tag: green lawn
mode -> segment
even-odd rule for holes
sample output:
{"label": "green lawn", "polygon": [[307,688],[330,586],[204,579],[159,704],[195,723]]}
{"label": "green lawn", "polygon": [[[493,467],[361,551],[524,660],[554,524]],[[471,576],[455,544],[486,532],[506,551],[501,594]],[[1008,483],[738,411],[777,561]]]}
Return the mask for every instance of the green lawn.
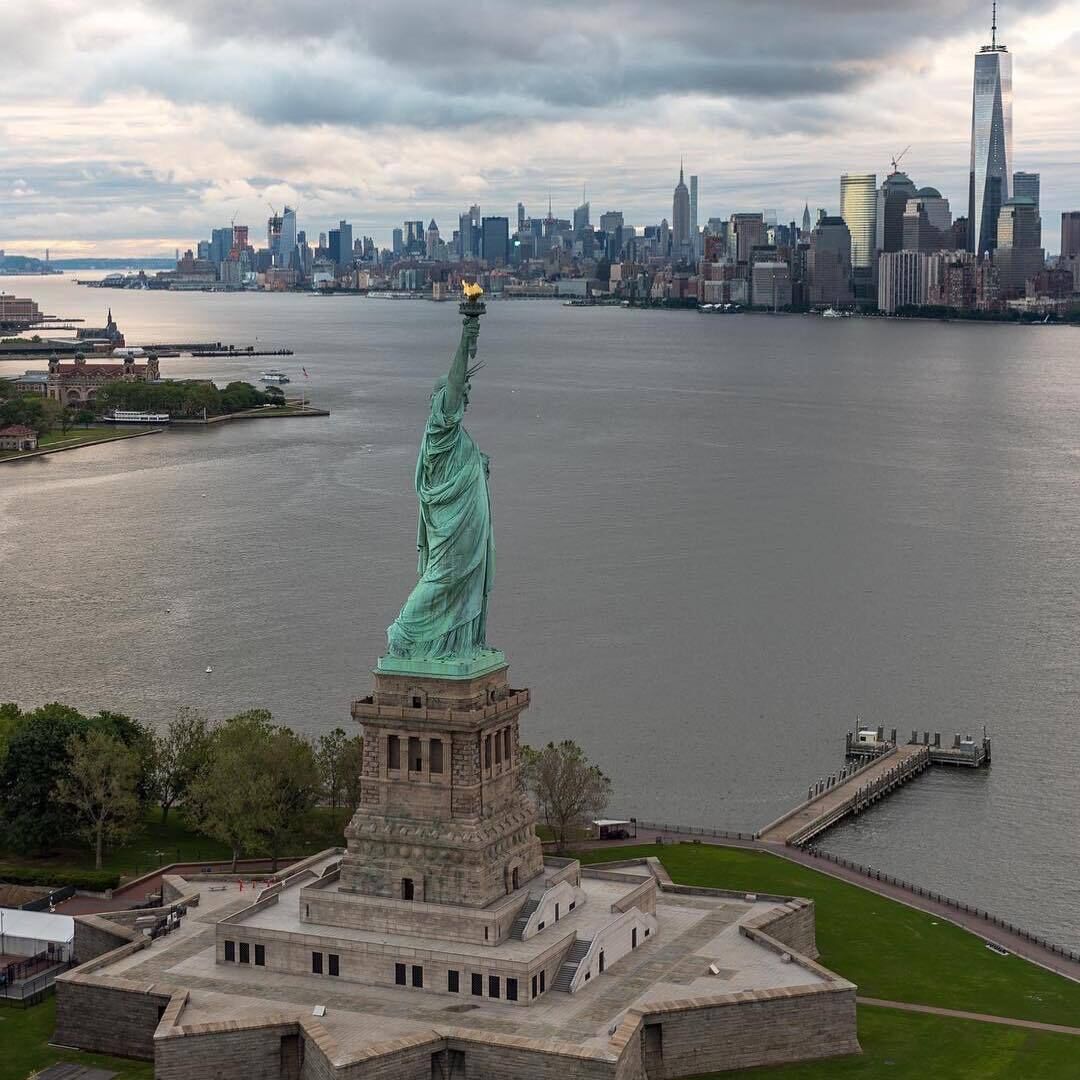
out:
{"label": "green lawn", "polygon": [[[675,881],[692,885],[803,896],[816,900],[817,942],[823,964],[856,983],[866,996],[1080,1027],[1080,986],[1016,957],[1002,957],[990,952],[979,938],[951,924],[878,895],[765,852],[694,844],[622,847],[581,853],[584,862],[658,855]],[[1075,1049],[1080,1062],[1080,1042]]]}
{"label": "green lawn", "polygon": [[[131,434],[151,429],[136,427],[119,429],[114,425],[96,426],[92,425],[88,428],[74,427],[65,432],[53,431],[39,437],[38,450],[54,449],[87,445],[116,438],[120,435]],[[12,457],[23,456],[22,452],[10,451],[1,451],[0,457]]]}
{"label": "green lawn", "polygon": [[859,1007],[858,1028],[863,1055],[812,1063],[711,1074],[710,1080],[899,1080],[1072,1080],[1080,1074],[1080,1040],[1072,1036],[1005,1027],[972,1021],[962,1021],[879,1008]]}
{"label": "green lawn", "polygon": [[[212,861],[232,858],[226,845],[196,833],[187,826],[178,810],[172,809],[166,824],[161,823],[159,809],[153,809],[138,832],[126,845],[105,853],[102,868],[131,878],[171,862]],[[326,808],[317,808],[304,817],[299,825],[297,839],[287,850],[288,855],[305,855],[328,847],[344,845],[343,830],[348,818],[344,810],[333,812]],[[48,856],[38,857],[20,856],[5,849],[0,838],[0,863],[29,866],[80,869],[93,869],[93,854],[89,846],[67,846]]]}
{"label": "green lawn", "polygon": [[57,1063],[70,1062],[115,1071],[122,1080],[153,1080],[153,1065],[149,1062],[141,1062],[50,1048],[47,1044],[55,1028],[56,998],[52,997],[41,1004],[25,1010],[13,1007],[0,1007],[0,1080],[25,1080],[33,1070],[42,1070]]}

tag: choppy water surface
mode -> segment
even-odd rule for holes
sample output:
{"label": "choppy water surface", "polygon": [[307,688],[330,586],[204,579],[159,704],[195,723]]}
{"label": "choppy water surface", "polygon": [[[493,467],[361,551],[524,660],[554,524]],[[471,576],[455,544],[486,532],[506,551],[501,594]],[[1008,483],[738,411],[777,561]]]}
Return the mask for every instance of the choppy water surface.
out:
{"label": "choppy water surface", "polygon": [[[567,308],[546,302],[489,303],[468,427],[491,459],[498,567],[490,624],[492,642],[509,653],[512,679],[535,693],[524,723],[531,742],[574,736],[615,780],[614,809],[651,819],[752,830],[806,794],[807,783],[836,769],[855,714],[890,728],[993,732],[996,762],[988,773],[934,771],[827,839],[826,847],[981,905],[1059,940],[1080,946],[1080,752],[1076,735],[1080,562],[1080,333],[1076,330]],[[236,423],[127,441],[0,467],[0,697],[30,705],[53,698],[163,721],[182,703],[222,716],[257,704],[311,734],[348,722],[349,699],[366,692],[385,629],[414,581],[415,498],[411,478],[431,384],[451,357],[458,327],[455,305],[298,296],[97,292],[44,278],[4,282],[57,314],[97,318],[108,302],[129,340],[256,340],[295,348],[286,370],[308,368],[313,399],[333,409],[330,419]],[[163,360],[165,375],[256,379],[263,361]]]}

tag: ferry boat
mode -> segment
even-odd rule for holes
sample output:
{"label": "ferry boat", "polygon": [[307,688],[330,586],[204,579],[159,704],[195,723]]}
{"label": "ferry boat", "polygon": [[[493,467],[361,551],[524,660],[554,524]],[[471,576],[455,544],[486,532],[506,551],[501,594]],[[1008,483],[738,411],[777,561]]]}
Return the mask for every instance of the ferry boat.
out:
{"label": "ferry boat", "polygon": [[123,424],[127,423],[144,425],[170,423],[170,413],[153,413],[131,410],[122,410],[118,409],[101,417],[102,422]]}
{"label": "ferry boat", "polygon": [[822,312],[822,318],[848,318],[852,315],[850,312],[838,310],[834,308],[830,307]]}
{"label": "ferry boat", "polygon": [[280,371],[272,370],[262,372],[260,377],[262,382],[269,383],[286,383],[290,382],[289,377]]}

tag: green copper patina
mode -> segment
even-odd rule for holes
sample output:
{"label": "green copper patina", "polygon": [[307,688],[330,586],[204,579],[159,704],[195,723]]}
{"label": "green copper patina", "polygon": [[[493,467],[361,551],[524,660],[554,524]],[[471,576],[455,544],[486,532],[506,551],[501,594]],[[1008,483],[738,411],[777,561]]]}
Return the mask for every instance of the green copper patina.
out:
{"label": "green copper patina", "polygon": [[466,678],[506,663],[501,653],[486,646],[487,606],[494,579],[494,548],[488,481],[489,462],[462,425],[471,387],[470,378],[481,365],[468,366],[476,351],[482,305],[473,294],[460,308],[464,316],[461,339],[447,375],[436,383],[416,467],[415,485],[419,501],[418,548],[418,581],[393,624],[388,629],[388,655],[379,659],[379,670]]}

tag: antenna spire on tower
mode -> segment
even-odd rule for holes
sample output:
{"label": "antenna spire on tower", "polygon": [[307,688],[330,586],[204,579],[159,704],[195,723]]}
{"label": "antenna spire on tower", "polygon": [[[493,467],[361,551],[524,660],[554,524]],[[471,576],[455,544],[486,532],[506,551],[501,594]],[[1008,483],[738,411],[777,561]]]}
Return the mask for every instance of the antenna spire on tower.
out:
{"label": "antenna spire on tower", "polygon": [[994,0],[992,7],[993,11],[992,20],[992,48],[996,50],[996,0]]}

